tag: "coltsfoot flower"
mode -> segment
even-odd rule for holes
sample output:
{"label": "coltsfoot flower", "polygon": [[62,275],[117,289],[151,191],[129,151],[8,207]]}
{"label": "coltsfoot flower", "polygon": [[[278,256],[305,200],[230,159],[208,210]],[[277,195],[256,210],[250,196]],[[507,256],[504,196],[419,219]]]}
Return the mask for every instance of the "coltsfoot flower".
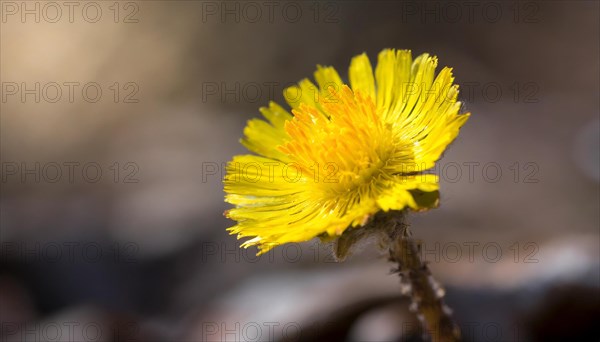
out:
{"label": "coltsfoot flower", "polygon": [[447,147],[456,137],[470,114],[458,114],[462,104],[457,101],[458,86],[453,84],[451,68],[445,67],[436,75],[437,58],[424,53],[413,60],[410,51],[386,49],[380,52],[374,74],[366,53],[351,59],[347,86],[333,67],[318,66],[314,75],[317,85],[306,78],[283,92],[293,115],[274,102],[259,110],[267,120],[251,119],[245,129],[242,144],[257,155],[238,155],[229,163],[224,181],[225,200],[236,207],[224,213],[238,224],[228,229],[231,234],[252,238],[242,243],[244,247],[257,245],[261,254],[280,244],[305,241],[318,237],[339,237],[346,229],[365,225],[373,215],[381,211],[410,209],[423,210],[438,206],[438,176],[424,172],[431,169]]}

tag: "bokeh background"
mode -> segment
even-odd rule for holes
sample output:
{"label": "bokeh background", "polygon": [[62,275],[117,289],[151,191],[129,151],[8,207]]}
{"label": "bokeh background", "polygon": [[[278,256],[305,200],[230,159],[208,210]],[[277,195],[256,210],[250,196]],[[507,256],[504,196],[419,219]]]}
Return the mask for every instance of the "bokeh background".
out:
{"label": "bokeh background", "polygon": [[273,100],[283,103],[282,89],[311,74],[317,64],[335,66],[344,76],[351,57],[366,51],[374,64],[378,51],[388,47],[437,54],[441,66],[453,66],[465,110],[473,115],[440,163],[442,201],[439,209],[410,216],[413,234],[422,241],[423,256],[438,279],[445,285],[449,303],[467,341],[599,341],[599,290],[599,5],[597,1],[491,2],[294,1],[290,2],[183,1],[87,2],[1,1],[0,37],[1,125],[1,241],[0,305],[2,341],[266,341],[382,341],[419,340],[418,325],[401,295],[397,278],[376,242],[362,244],[343,264],[334,262],[330,248],[315,241],[281,247],[259,258],[224,230],[234,224],[223,217],[222,164],[245,150],[238,143],[247,120],[259,116],[258,108]]}

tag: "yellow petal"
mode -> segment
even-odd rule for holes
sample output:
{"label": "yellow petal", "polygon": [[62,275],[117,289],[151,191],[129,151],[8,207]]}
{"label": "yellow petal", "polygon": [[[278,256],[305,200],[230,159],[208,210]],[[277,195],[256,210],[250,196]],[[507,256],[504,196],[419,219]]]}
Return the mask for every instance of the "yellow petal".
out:
{"label": "yellow petal", "polygon": [[278,146],[284,144],[289,138],[285,132],[284,127],[286,121],[291,120],[292,116],[281,107],[273,102],[271,102],[268,108],[264,107],[260,108],[261,113],[269,120],[269,122],[259,119],[255,119],[249,120],[247,125],[244,130],[245,137],[241,140],[242,144],[251,151],[267,157],[282,161],[287,161],[288,159],[286,155],[277,149]]}
{"label": "yellow petal", "polygon": [[338,92],[343,83],[339,75],[336,70],[332,67],[325,67],[318,65],[316,70],[314,74],[315,79],[320,88],[321,92],[328,90],[331,86]]}
{"label": "yellow petal", "polygon": [[302,79],[297,85],[291,86],[285,89],[283,93],[286,101],[292,109],[298,108],[301,104],[305,104],[316,108],[319,96],[319,88],[315,85],[311,81],[307,79]]}
{"label": "yellow petal", "polygon": [[377,67],[376,66],[375,76],[377,84],[377,107],[386,110],[390,109],[390,105],[394,99],[394,92],[396,61],[394,50],[386,49],[379,53]]}
{"label": "yellow petal", "polygon": [[353,91],[359,91],[370,97],[375,101],[375,84],[373,75],[373,71],[369,59],[365,53],[360,55],[353,58],[350,65],[349,70],[349,79],[351,87]]}
{"label": "yellow petal", "polygon": [[406,207],[409,207],[416,210],[420,208],[418,205],[410,191],[413,190],[419,190],[425,192],[430,192],[437,191],[439,188],[437,176],[430,174],[419,174],[421,175],[403,176],[398,176],[388,189],[383,190],[377,199],[377,203],[381,209],[385,211],[394,210],[401,210]]}

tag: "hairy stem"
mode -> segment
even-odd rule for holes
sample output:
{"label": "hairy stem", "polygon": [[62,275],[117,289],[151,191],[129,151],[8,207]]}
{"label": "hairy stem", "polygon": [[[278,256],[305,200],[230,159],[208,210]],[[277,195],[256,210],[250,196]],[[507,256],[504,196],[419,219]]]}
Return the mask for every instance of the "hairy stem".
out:
{"label": "hairy stem", "polygon": [[410,307],[422,323],[424,334],[429,335],[432,341],[437,342],[460,341],[460,330],[451,317],[451,310],[443,303],[444,290],[439,283],[435,280],[426,264],[421,260],[417,246],[411,235],[408,225],[404,221],[404,212],[397,215],[388,215],[392,225],[388,231],[391,242],[389,250],[390,254],[390,261],[397,263],[398,267],[395,271],[399,273],[404,293],[411,298],[412,302]]}

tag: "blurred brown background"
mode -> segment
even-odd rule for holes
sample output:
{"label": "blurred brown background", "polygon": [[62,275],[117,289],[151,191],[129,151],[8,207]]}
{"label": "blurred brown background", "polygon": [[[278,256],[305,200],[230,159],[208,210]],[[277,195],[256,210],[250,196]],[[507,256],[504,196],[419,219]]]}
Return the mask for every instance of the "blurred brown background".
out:
{"label": "blurred brown background", "polygon": [[119,341],[319,340],[376,341],[420,340],[415,321],[384,256],[373,243],[364,245],[345,263],[334,263],[328,248],[315,242],[280,247],[257,259],[253,250],[238,250],[239,241],[228,235],[220,174],[222,163],[244,150],[238,142],[247,119],[259,116],[258,108],[273,99],[283,104],[281,91],[292,83],[311,75],[317,64],[334,65],[344,78],[351,56],[367,51],[373,63],[381,48],[403,48],[438,55],[441,66],[452,65],[465,107],[473,115],[440,163],[442,207],[411,218],[413,232],[423,243],[424,256],[438,279],[447,286],[447,300],[468,341],[598,340],[599,296],[599,5],[596,1],[456,2],[327,1],[257,2],[216,1],[60,2],[2,0],[0,33],[1,129],[1,243],[0,306],[2,340]]}

